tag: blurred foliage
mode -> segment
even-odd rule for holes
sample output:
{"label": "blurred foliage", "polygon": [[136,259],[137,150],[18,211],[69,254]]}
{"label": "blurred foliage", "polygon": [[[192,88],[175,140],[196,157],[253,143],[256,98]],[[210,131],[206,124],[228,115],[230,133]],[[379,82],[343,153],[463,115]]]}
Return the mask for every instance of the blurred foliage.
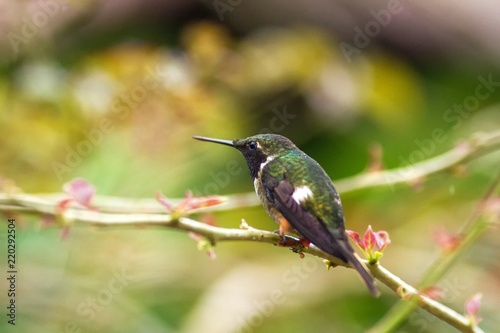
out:
{"label": "blurred foliage", "polygon": [[[3,61],[0,83],[0,178],[13,180],[26,193],[59,192],[63,184],[76,176],[90,180],[100,194],[133,197],[153,197],[158,190],[171,197],[180,197],[190,188],[197,194],[229,194],[253,190],[243,159],[237,151],[193,141],[190,136],[201,135],[230,139],[270,131],[287,136],[322,165],[334,180],[367,170],[370,144],[380,143],[385,167],[399,167],[412,157],[417,162],[447,150],[470,133],[498,128],[500,94],[494,93],[457,121],[447,121],[443,114],[475,93],[479,76],[499,78],[500,71],[491,64],[417,62],[389,47],[367,48],[349,64],[338,46],[340,38],[314,25],[265,26],[242,35],[213,19],[200,19],[197,12],[187,19],[164,26],[166,38],[127,25],[125,37],[115,37],[107,31],[88,39],[53,40],[35,36],[12,61]],[[72,228],[69,240],[59,241],[59,230],[40,228],[36,216],[18,216],[19,260],[18,332],[110,331],[115,332],[274,332],[279,331],[360,332],[374,324],[398,298],[385,288],[381,299],[372,299],[351,271],[339,268],[327,271],[318,259],[314,265],[289,252],[258,244],[219,244],[216,261],[210,261],[185,234],[159,229],[116,229]],[[413,284],[440,250],[430,242],[437,225],[454,231],[462,225],[498,169],[499,153],[471,162],[464,174],[450,174],[425,180],[420,186],[368,190],[343,196],[349,229],[361,231],[369,224],[389,232],[394,245],[386,251],[381,263]],[[499,327],[499,319],[494,316],[500,306],[498,228],[493,228],[439,284],[445,289],[445,303],[461,312],[466,299],[479,290],[485,294],[481,311],[485,328]],[[216,214],[217,224],[236,228],[243,217],[254,228],[277,228],[259,207]],[[402,328],[401,332],[452,332],[451,328],[418,310]],[[94,13],[94,2],[80,2],[89,11],[68,21],[76,26]],[[123,269],[127,276],[118,292],[110,292],[110,284]],[[265,307],[275,289],[283,293],[285,301]],[[432,141],[432,131],[438,127],[447,134],[443,142]],[[0,331],[14,331],[2,320]],[[77,28],[60,24],[76,35]],[[51,27],[64,38],[69,33]],[[93,312],[89,303],[100,298]],[[64,43],[72,46],[65,54]]]}

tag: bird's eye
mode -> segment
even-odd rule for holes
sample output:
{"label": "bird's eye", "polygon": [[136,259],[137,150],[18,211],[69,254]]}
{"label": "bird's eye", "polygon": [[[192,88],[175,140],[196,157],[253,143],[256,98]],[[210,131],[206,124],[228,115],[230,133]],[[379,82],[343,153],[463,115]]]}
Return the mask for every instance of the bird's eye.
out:
{"label": "bird's eye", "polygon": [[250,150],[255,150],[257,147],[257,142],[253,141],[251,141],[248,146]]}

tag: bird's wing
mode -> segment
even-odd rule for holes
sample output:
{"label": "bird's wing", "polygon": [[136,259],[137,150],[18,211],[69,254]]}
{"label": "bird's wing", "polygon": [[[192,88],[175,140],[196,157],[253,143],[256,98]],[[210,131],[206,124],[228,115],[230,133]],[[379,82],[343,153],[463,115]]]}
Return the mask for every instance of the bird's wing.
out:
{"label": "bird's wing", "polygon": [[378,296],[379,292],[375,285],[373,277],[368,272],[365,267],[355,254],[353,249],[349,243],[347,236],[345,232],[342,208],[339,197],[333,185],[329,185],[325,188],[317,191],[328,191],[333,202],[329,202],[328,209],[326,207],[318,208],[318,205],[312,205],[310,200],[301,195],[293,196],[296,190],[291,182],[287,180],[285,168],[273,168],[273,172],[268,169],[264,168],[261,177],[266,196],[299,234],[324,251],[346,262],[350,262],[358,272],[373,295]]}
{"label": "bird's wing", "polygon": [[284,177],[280,180],[264,172],[262,181],[266,191],[267,198],[273,202],[278,211],[283,215],[297,232],[315,245],[327,252],[347,262],[343,249],[338,248],[341,246],[337,241],[335,236],[325,223],[316,217],[313,213],[306,205],[302,205],[293,197],[294,189],[293,185]]}

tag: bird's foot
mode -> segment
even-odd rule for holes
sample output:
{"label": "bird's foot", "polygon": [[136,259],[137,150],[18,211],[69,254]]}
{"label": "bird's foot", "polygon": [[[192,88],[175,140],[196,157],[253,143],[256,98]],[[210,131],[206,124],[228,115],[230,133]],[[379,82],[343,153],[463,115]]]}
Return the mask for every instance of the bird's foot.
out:
{"label": "bird's foot", "polygon": [[277,230],[273,232],[279,235],[280,235],[281,239],[277,244],[278,246],[291,247],[295,247],[302,244],[301,243],[300,240],[297,239],[286,235],[280,232],[280,230]]}
{"label": "bird's foot", "polygon": [[289,247],[290,250],[295,253],[300,254],[298,255],[302,258],[306,257],[305,256],[303,252],[303,249],[309,246],[311,243],[307,240],[302,238],[298,239],[290,236],[287,236],[278,230],[277,230],[273,232],[281,236],[281,241],[277,243],[278,246]]}

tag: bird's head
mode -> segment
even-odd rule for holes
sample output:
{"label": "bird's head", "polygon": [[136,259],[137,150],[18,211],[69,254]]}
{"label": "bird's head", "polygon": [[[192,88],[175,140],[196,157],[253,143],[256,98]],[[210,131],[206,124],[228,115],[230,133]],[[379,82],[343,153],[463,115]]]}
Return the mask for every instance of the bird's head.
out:
{"label": "bird's head", "polygon": [[231,146],[239,150],[244,156],[251,173],[252,178],[256,177],[263,164],[266,163],[275,158],[283,155],[297,148],[290,140],[283,136],[275,134],[259,134],[242,139],[236,139],[232,141],[197,136],[193,137],[198,140],[216,143]]}

